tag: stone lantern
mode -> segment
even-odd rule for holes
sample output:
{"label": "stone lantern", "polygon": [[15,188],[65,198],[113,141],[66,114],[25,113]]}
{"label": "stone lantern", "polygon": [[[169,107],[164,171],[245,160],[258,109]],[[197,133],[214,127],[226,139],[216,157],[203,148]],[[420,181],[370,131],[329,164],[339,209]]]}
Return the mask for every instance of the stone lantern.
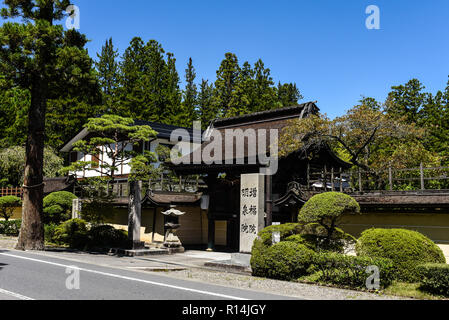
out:
{"label": "stone lantern", "polygon": [[176,234],[176,232],[180,227],[179,221],[179,217],[184,215],[185,213],[173,208],[162,213],[166,218],[166,222],[164,226],[166,230],[165,234],[165,238],[163,246],[168,249],[172,253],[181,253],[185,251],[180,240]]}

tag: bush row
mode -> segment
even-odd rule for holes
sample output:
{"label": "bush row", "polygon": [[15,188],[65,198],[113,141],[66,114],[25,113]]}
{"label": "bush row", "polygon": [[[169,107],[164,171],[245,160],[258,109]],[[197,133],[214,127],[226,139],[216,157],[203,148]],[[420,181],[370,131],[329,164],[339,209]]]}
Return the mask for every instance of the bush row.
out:
{"label": "bush row", "polygon": [[118,230],[111,226],[107,225],[97,225],[89,228],[86,221],[78,219],[73,219],[65,222],[58,226],[51,224],[45,226],[45,237],[46,241],[59,245],[66,245],[73,249],[84,250],[90,250],[103,251],[115,247],[126,247],[128,243],[128,236],[126,231]]}
{"label": "bush row", "polygon": [[311,282],[330,284],[354,288],[366,288],[367,281],[368,277],[372,274],[369,267],[376,266],[379,271],[380,287],[384,288],[390,285],[394,279],[394,266],[392,261],[388,259],[364,257],[347,256],[339,253],[327,252],[316,252],[302,244],[291,241],[287,241],[281,242],[269,247],[265,246],[262,241],[256,239],[252,254],[251,265],[254,276],[266,277],[275,279],[288,281],[301,279]]}
{"label": "bush row", "polygon": [[358,256],[380,257],[391,259],[394,263],[396,270],[396,278],[401,281],[410,282],[418,282],[420,279],[420,275],[417,269],[417,266],[428,263],[445,263],[446,260],[442,251],[433,241],[418,232],[404,229],[369,229],[363,233],[357,243],[356,250]]}
{"label": "bush row", "polygon": [[421,289],[428,292],[439,295],[445,296],[449,296],[449,265],[445,264],[424,264],[417,267],[418,273],[420,276]]}
{"label": "bush row", "polygon": [[19,234],[20,229],[21,225],[21,220],[10,220],[8,221],[0,221],[0,235],[11,236],[18,236]]}

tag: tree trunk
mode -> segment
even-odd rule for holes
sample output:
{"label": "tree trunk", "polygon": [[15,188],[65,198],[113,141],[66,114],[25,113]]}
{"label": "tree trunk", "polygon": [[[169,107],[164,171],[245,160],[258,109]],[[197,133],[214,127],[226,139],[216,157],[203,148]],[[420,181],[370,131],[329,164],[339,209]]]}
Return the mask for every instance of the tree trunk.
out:
{"label": "tree trunk", "polygon": [[45,130],[46,94],[46,81],[42,81],[41,77],[36,77],[32,88],[31,103],[28,115],[28,134],[26,146],[26,161],[24,179],[22,217],[22,224],[16,249],[21,250],[44,250],[44,230],[42,221],[43,211],[43,194],[44,190],[43,177],[44,142]]}
{"label": "tree trunk", "polygon": [[129,193],[128,214],[128,238],[130,245],[131,249],[137,250],[138,249],[143,249],[145,245],[141,240],[141,197],[142,181],[136,181],[132,180],[128,182],[130,187]]}

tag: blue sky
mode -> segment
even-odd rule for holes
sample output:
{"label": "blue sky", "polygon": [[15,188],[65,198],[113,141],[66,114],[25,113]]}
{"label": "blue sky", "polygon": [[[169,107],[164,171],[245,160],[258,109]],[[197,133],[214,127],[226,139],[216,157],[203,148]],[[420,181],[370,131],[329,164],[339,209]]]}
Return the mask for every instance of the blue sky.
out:
{"label": "blue sky", "polygon": [[[415,76],[423,82],[428,91],[435,92],[445,88],[449,73],[449,0],[420,1],[412,0],[295,0],[256,0],[227,1],[219,0],[160,1],[146,0],[113,1],[99,0],[73,0],[81,12],[81,32],[85,33],[91,41],[88,45],[90,54],[94,57],[108,37],[112,37],[121,54],[134,36],[140,36],[145,40],[154,39],[160,42],[165,50],[175,54],[178,70],[182,78],[189,57],[193,58],[199,82],[203,77],[215,81],[215,73],[226,51],[236,53],[241,63],[248,61],[253,63],[260,57],[271,70],[275,81],[296,82],[307,102],[317,100],[320,108],[331,116],[338,116],[357,103],[361,95],[370,96],[383,101],[392,86],[404,83]],[[380,8],[381,30],[368,30],[365,26],[366,15],[365,10],[368,5],[376,5]]]}

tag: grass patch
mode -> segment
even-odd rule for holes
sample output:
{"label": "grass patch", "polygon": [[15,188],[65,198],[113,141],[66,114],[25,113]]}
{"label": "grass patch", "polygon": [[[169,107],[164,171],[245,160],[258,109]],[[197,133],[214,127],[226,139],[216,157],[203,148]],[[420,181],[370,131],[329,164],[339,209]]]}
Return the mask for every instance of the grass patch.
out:
{"label": "grass patch", "polygon": [[419,290],[420,284],[418,283],[409,283],[399,282],[395,281],[392,285],[385,289],[382,293],[388,295],[393,295],[412,298],[423,300],[435,300],[444,299],[446,298],[438,296]]}

